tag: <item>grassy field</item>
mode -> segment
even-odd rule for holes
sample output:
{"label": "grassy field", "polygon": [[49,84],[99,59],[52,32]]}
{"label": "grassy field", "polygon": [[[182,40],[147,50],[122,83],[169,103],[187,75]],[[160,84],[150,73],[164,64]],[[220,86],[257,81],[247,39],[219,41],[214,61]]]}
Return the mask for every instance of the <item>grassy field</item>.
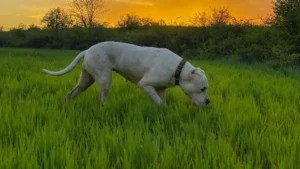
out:
{"label": "grassy field", "polygon": [[208,61],[192,61],[194,65],[200,66],[206,72],[209,82],[209,88],[208,93],[212,102],[208,108],[202,109],[192,106],[190,101],[178,87],[167,90],[167,107],[158,107],[134,85],[126,82],[121,76],[114,74],[113,81],[108,100],[106,106],[100,106],[99,99],[99,89],[95,83],[86,91],[78,96],[75,100],[66,101],[66,94],[76,85],[81,68],[80,64],[70,73],[60,77],[51,76],[43,73],[41,69],[59,70],[67,66],[79,51],[40,50],[28,49],[0,49],[0,168],[14,169],[55,168],[75,169],[89,168],[140,169],[144,168],[163,169],[203,169],[210,168],[231,169],[235,168],[290,169],[300,167],[300,80],[299,71],[288,69],[284,71],[276,71],[261,65],[244,65],[236,63]]}

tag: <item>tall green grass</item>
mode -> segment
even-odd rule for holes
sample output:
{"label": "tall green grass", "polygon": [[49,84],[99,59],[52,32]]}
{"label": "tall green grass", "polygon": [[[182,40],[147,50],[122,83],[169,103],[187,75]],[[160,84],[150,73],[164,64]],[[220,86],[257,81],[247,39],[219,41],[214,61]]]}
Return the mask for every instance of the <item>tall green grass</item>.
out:
{"label": "tall green grass", "polygon": [[56,77],[44,74],[41,69],[59,70],[67,66],[79,51],[42,50],[22,49],[0,49],[0,168],[67,168],[71,169],[82,168],[120,169],[147,168],[160,169],[174,168],[178,169],[235,168],[273,168],[288,169],[300,167],[300,77],[296,70],[278,71],[262,66],[210,61],[195,61],[191,63],[204,69],[209,81],[209,88],[208,93],[212,102],[207,108],[203,109],[192,106],[190,101],[178,87],[167,90],[167,107],[158,107],[134,85],[125,81],[121,76],[114,74],[113,81],[106,106],[101,106],[99,100],[99,90],[96,83],[72,101],[66,100],[66,94],[76,85],[81,68],[80,64],[70,73],[60,77]]}

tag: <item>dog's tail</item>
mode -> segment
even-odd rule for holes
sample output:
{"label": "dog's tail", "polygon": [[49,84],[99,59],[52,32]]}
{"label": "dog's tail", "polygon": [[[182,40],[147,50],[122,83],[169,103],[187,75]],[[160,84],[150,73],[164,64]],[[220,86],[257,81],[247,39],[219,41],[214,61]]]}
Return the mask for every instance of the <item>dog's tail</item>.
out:
{"label": "dog's tail", "polygon": [[62,70],[56,72],[47,70],[46,69],[42,69],[44,72],[50,74],[50,75],[59,76],[67,73],[74,69],[75,67],[78,63],[85,55],[85,51],[82,52],[76,56],[76,58],[71,62],[69,66]]}

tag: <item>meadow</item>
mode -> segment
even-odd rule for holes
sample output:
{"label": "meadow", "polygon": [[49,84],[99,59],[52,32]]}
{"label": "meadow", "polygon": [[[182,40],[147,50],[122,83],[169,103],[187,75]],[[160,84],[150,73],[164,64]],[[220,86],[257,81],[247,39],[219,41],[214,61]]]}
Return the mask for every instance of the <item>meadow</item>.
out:
{"label": "meadow", "polygon": [[63,168],[74,169],[78,168],[125,169],[140,169],[144,168],[163,169],[210,169],[214,168],[263,169],[291,169],[300,167],[300,79],[299,70],[289,68],[275,70],[265,65],[249,65],[226,61],[190,61],[195,65],[199,66],[205,71],[209,81],[208,93],[212,103],[205,109],[194,107],[178,86],[167,90],[167,107],[158,107],[134,85],[125,81],[120,75],[114,73],[112,85],[106,105],[101,106],[99,100],[99,88],[95,83],[75,99],[70,101],[66,100],[66,95],[77,83],[81,68],[79,64],[71,73],[58,77],[51,76],[42,72],[42,68],[53,70],[59,70],[67,66],[79,51],[64,50],[0,48],[0,168],[6,169]]}

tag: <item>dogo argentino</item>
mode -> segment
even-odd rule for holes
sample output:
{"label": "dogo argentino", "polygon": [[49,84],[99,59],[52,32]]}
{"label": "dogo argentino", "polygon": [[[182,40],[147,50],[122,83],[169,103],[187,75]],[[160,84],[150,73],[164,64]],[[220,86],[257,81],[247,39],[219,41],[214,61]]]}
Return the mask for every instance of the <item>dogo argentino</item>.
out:
{"label": "dogo argentino", "polygon": [[108,41],[95,44],[88,49],[80,53],[65,69],[55,72],[44,69],[42,70],[45,72],[52,75],[59,76],[67,73],[74,69],[74,68],[81,59],[84,58],[80,79],[76,87],[68,93],[68,98],[73,98],[85,90],[96,81],[96,82],[101,90],[100,94],[101,104],[104,104],[107,98],[112,79],[112,72],[114,71],[118,73],[128,80],[135,84],[158,105],[165,103],[166,89],[178,85],[191,100],[194,105],[204,107],[208,105],[210,101],[206,93],[208,86],[208,82],[203,70],[199,68],[196,68],[176,54],[169,50],[164,48],[159,48],[140,46],[119,42]]}

